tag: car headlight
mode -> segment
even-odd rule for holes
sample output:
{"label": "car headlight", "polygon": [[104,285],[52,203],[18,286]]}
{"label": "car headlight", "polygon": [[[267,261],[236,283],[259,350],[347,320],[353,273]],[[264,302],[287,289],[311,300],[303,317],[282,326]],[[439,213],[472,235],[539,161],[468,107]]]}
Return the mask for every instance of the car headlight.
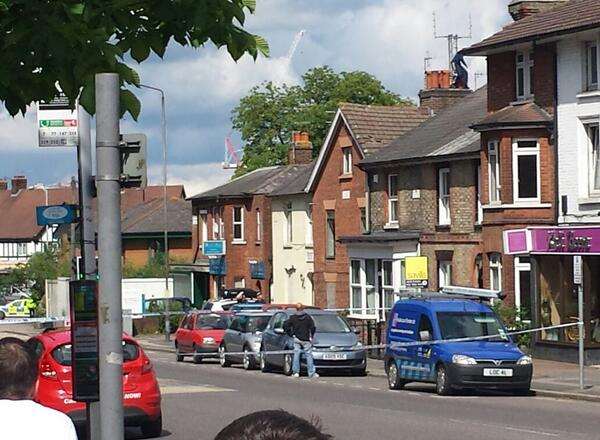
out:
{"label": "car headlight", "polygon": [[363,346],[362,342],[358,341],[353,347],[355,348],[359,348]]}
{"label": "car headlight", "polygon": [[524,355],[526,356],[522,356],[517,362],[517,365],[531,365],[532,363],[532,359],[530,356]]}
{"label": "car headlight", "polygon": [[202,341],[203,341],[204,344],[213,344],[215,343],[215,339],[211,337],[204,337]]}
{"label": "car headlight", "polygon": [[452,356],[452,361],[454,364],[465,365],[476,365],[477,363],[475,359],[469,356],[457,354]]}

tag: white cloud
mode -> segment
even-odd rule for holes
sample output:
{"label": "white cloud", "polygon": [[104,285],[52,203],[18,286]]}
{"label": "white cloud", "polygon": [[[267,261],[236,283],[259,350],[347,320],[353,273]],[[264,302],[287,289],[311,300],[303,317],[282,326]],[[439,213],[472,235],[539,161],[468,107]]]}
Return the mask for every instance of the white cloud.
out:
{"label": "white cloud", "polygon": [[[186,192],[187,196],[192,196],[210,189],[226,182],[230,179],[233,174],[233,170],[224,170],[221,163],[214,162],[207,163],[184,165],[168,165],[168,184],[183,184]],[[163,180],[162,173],[162,166],[155,165],[148,168],[148,176],[149,184],[158,185],[162,184]]]}
{"label": "white cloud", "polygon": [[3,106],[0,106],[0,149],[4,153],[14,151],[24,152],[22,151],[38,148],[38,134],[36,128],[36,118],[35,107],[29,107],[25,117],[20,114],[14,118],[10,116]]}

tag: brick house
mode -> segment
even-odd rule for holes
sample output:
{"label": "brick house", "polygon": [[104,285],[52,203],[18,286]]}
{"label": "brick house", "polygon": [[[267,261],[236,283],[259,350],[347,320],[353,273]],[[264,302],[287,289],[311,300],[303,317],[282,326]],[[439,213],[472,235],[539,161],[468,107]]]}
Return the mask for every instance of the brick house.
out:
{"label": "brick house", "polygon": [[529,33],[538,28],[531,25],[537,11],[548,10],[565,3],[561,1],[541,2],[531,1],[513,1],[508,8],[515,21],[496,34],[462,51],[467,56],[486,56],[488,76],[488,116],[472,125],[481,135],[481,169],[483,221],[483,275],[485,287],[503,290],[508,296],[507,303],[531,310],[531,263],[528,256],[503,255],[503,231],[555,224],[557,216],[555,118],[556,112],[556,45],[555,41],[533,38],[523,40],[521,33]]}
{"label": "brick house", "polygon": [[[405,257],[419,255],[428,257],[429,289],[435,290],[445,285],[481,286],[481,231],[478,195],[478,174],[480,150],[480,135],[469,126],[486,115],[487,91],[483,88],[463,98],[456,105],[442,111],[417,128],[398,138],[382,149],[361,161],[360,166],[368,174],[369,230],[361,235],[342,237],[341,241],[346,244],[351,259],[350,263],[352,304],[370,307],[390,307],[397,298],[396,293],[405,287]],[[385,315],[375,316],[367,310],[367,317],[383,319]]]}
{"label": "brick house", "polygon": [[312,214],[314,247],[314,272],[313,281],[315,292],[315,305],[330,308],[346,308],[350,306],[349,293],[349,259],[345,244],[338,242],[341,236],[360,235],[366,228],[367,209],[366,198],[366,174],[356,165],[365,157],[384,146],[397,137],[418,126],[430,116],[430,110],[411,106],[386,107],[351,104],[341,104],[336,114],[318,157],[305,191],[312,194],[313,200]]}

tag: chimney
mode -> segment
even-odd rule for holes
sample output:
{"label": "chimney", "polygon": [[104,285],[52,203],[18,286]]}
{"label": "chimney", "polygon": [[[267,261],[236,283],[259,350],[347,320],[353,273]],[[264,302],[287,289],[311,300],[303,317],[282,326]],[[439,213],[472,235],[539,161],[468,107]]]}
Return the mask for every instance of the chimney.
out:
{"label": "chimney", "polygon": [[512,0],[508,7],[510,14],[515,21],[517,21],[537,13],[549,11],[565,4],[569,1],[567,0]]}
{"label": "chimney", "polygon": [[4,191],[8,190],[8,181],[5,179],[0,179],[0,191]]}
{"label": "chimney", "polygon": [[294,131],[292,134],[292,141],[288,151],[288,165],[308,164],[312,162],[312,144],[309,139],[309,133]]}
{"label": "chimney", "polygon": [[27,179],[26,177],[22,175],[17,175],[19,176],[14,176],[11,180],[11,194],[17,194],[20,190],[28,188],[27,187]]}
{"label": "chimney", "polygon": [[425,88],[419,92],[420,103],[420,107],[429,108],[435,115],[447,107],[455,104],[459,100],[473,92],[467,88],[459,88],[453,87],[452,80],[452,72],[448,70],[425,71]]}

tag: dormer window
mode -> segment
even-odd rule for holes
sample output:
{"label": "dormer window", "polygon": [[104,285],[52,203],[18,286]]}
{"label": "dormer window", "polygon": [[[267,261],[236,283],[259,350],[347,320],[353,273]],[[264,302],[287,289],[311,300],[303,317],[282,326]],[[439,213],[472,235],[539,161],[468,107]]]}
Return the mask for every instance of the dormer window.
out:
{"label": "dormer window", "polygon": [[534,94],[534,56],[532,51],[521,51],[516,54],[516,95],[517,100],[523,100],[531,98]]}

